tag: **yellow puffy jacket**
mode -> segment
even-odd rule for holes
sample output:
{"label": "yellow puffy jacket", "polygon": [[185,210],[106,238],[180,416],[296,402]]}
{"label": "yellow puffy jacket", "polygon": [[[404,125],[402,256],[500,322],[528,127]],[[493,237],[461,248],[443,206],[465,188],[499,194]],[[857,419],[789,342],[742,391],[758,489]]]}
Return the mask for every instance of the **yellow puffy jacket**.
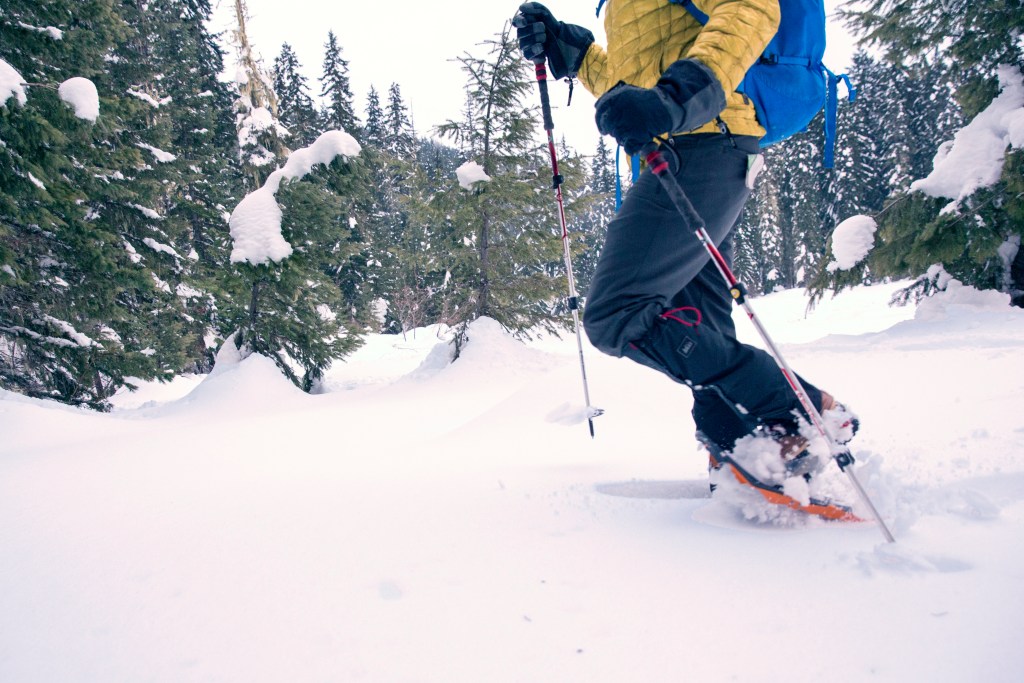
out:
{"label": "yellow puffy jacket", "polygon": [[[735,91],[748,69],[759,57],[776,32],[780,21],[779,0],[695,0],[696,6],[710,18],[704,27],[681,5],[670,4],[668,0],[607,0],[605,7],[605,26],[608,43],[607,49],[593,43],[585,56],[578,75],[580,82],[598,98],[621,81],[640,87],[653,87],[667,67],[681,58],[697,59],[713,71],[727,94],[727,106],[720,116],[733,134],[763,136],[765,131],[757,121],[753,106],[745,97]],[[717,123],[711,122],[693,132],[718,132]]]}

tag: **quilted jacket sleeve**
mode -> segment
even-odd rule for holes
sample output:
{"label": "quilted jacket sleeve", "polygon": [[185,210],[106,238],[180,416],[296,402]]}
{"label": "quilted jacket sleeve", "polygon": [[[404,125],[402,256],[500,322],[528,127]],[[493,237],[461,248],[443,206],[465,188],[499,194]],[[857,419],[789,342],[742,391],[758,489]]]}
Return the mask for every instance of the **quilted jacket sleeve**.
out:
{"label": "quilted jacket sleeve", "polygon": [[710,18],[684,56],[697,59],[713,70],[727,93],[734,91],[751,65],[757,60],[778,29],[780,18],[779,0],[707,0],[701,4]]}
{"label": "quilted jacket sleeve", "polygon": [[585,56],[578,73],[578,78],[587,90],[599,97],[613,85],[609,81],[608,56],[606,50],[595,42],[591,44]]}

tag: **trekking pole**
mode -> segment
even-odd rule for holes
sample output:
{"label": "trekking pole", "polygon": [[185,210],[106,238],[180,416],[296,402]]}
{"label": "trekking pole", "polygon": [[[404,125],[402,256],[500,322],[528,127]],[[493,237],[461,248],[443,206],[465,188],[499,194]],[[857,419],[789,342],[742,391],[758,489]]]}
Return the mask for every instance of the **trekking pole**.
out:
{"label": "trekking pole", "polygon": [[595,433],[593,418],[603,414],[603,409],[593,407],[591,403],[584,359],[582,339],[580,331],[579,300],[574,276],[561,186],[564,180],[559,171],[553,132],[554,127],[547,84],[547,73],[543,56],[535,62],[537,80],[540,93],[544,123],[552,167],[552,187],[556,196],[561,228],[561,237],[567,274],[569,298],[568,304],[573,319],[580,365],[589,431],[593,439]]}
{"label": "trekking pole", "polygon": [[651,143],[640,152],[682,216],[685,225],[692,230],[710,256],[729,288],[730,294],[736,303],[743,308],[793,391],[818,432],[829,446],[831,455],[842,472],[846,474],[852,486],[873,516],[886,540],[891,543],[896,541],[852,469],[854,459],[847,448],[840,447],[794,372],[790,368],[748,301],[744,285],[736,278],[728,264],[707,232],[705,224],[671,171],[669,164],[656,143]]}

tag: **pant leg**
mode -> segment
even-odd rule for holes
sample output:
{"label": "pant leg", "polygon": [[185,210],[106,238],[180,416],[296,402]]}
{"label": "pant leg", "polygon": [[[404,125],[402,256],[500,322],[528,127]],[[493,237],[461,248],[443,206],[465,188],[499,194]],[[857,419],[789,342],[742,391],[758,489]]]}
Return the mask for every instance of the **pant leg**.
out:
{"label": "pant leg", "polygon": [[[618,213],[608,226],[605,244],[587,295],[584,325],[591,342],[600,350],[613,356],[623,356],[631,342],[644,336],[672,299],[690,283],[711,260],[652,172],[644,172],[630,190]],[[706,224],[707,230],[716,244],[724,241],[739,216],[749,192],[745,185],[748,151],[757,149],[756,139],[737,136],[747,149],[734,146],[733,138],[723,135],[691,135],[676,138],[672,144],[679,152],[680,164],[672,154],[665,155],[673,162],[673,172]]]}
{"label": "pant leg", "polygon": [[[592,343],[605,353],[632,358],[694,388],[697,428],[712,430],[727,448],[760,421],[786,421],[800,405],[770,355],[736,340],[728,302],[713,293],[713,278],[721,278],[699,240],[686,226],[655,176],[645,172],[629,193],[619,213],[609,226],[607,239],[589,294],[583,324]],[[682,161],[673,172],[704,221],[714,243],[728,245],[728,237],[748,195],[745,178],[749,148],[749,138],[741,138],[739,147],[727,136],[687,136],[678,143]],[[708,308],[708,324],[698,324],[675,316],[663,317],[667,309],[691,299]],[[816,402],[818,390],[807,386]]]}
{"label": "pant leg", "polygon": [[[727,450],[738,439],[754,430],[759,423],[753,415],[743,413],[713,385],[704,385],[694,389],[692,415],[701,439],[712,442]],[[725,282],[715,264],[709,261],[693,281],[673,298],[669,304],[670,310],[683,308],[699,310],[702,327],[715,330],[728,337],[735,338],[735,327],[732,315],[734,304]],[[732,262],[731,233],[717,247],[731,268]]]}
{"label": "pant leg", "polygon": [[[783,398],[793,401],[784,415],[777,410],[768,415],[760,416],[745,410],[716,384],[707,383],[694,386],[692,414],[696,425],[704,440],[709,440],[727,451],[740,438],[750,433],[762,422],[786,422],[792,418],[792,410],[797,409],[798,401],[786,382]],[[688,286],[674,297],[670,304],[670,310],[683,307],[693,308],[700,312],[701,328],[714,330],[731,339],[736,338],[733,316],[734,303],[729,293],[725,282],[714,263],[709,263]],[[727,264],[732,268],[732,233],[718,247]],[[798,376],[815,405],[820,408],[820,390]],[[770,366],[759,368],[772,380],[784,379],[773,359]]]}

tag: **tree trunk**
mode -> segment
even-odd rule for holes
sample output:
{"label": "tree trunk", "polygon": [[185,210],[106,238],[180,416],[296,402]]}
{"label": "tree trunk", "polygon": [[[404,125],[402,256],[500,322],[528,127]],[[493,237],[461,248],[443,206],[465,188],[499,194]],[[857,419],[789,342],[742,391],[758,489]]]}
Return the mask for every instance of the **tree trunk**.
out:
{"label": "tree trunk", "polygon": [[258,308],[261,279],[255,279],[252,285],[250,301],[248,311],[248,315],[247,334],[243,333],[242,337],[245,343],[253,350],[257,350],[256,345],[253,343],[256,338],[255,329],[258,316]]}
{"label": "tree trunk", "polygon": [[1024,240],[1022,240],[1022,244],[1019,246],[1015,257],[1011,264],[1010,271],[1010,284],[1011,304],[1018,307],[1024,308]]}
{"label": "tree trunk", "polygon": [[480,276],[476,318],[489,314],[489,289],[490,285],[489,278],[490,271],[489,256],[489,238],[491,218],[485,210],[481,215],[481,223],[479,239],[480,271]]}
{"label": "tree trunk", "polygon": [[242,94],[248,97],[254,107],[267,107],[276,119],[278,115],[278,105],[276,97],[272,89],[268,87],[261,77],[261,71],[253,54],[246,30],[246,23],[248,12],[244,0],[235,0],[235,10],[238,27],[235,33],[239,58],[248,76],[248,83],[239,86]]}

